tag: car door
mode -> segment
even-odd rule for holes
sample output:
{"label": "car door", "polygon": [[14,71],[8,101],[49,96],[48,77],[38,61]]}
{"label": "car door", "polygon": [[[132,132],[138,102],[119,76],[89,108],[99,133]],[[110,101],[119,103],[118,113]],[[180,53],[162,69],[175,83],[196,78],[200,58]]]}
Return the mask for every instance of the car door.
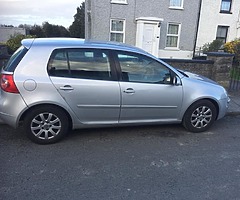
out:
{"label": "car door", "polygon": [[48,72],[53,83],[61,95],[81,122],[87,124],[107,124],[118,123],[120,108],[120,92],[119,83],[114,80],[114,74],[110,60],[109,52],[98,49],[58,49],[53,52],[48,67]]}
{"label": "car door", "polygon": [[149,57],[139,54],[122,52],[118,51],[116,56],[119,62],[119,65],[122,76],[122,81],[120,81],[121,94],[121,98],[122,103],[121,108],[120,123],[150,122],[171,121],[176,121],[179,115],[181,109],[182,103],[183,90],[181,85],[176,85],[172,84],[172,79],[171,77],[173,72],[167,67],[161,63]]}

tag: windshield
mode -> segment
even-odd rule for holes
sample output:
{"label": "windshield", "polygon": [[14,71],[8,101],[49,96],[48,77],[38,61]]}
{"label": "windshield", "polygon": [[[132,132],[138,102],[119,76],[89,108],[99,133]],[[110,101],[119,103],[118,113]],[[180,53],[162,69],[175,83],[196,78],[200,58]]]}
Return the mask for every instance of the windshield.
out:
{"label": "windshield", "polygon": [[21,46],[21,47],[17,49],[13,55],[12,55],[7,63],[3,68],[4,71],[13,72],[18,64],[24,56],[26,54],[27,50],[24,46]]}

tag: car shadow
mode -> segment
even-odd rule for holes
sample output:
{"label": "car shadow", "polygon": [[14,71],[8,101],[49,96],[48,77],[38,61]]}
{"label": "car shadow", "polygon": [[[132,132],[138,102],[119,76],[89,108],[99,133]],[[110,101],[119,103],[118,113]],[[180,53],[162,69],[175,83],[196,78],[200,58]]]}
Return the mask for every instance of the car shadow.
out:
{"label": "car shadow", "polygon": [[76,139],[82,137],[97,137],[101,139],[102,140],[106,140],[107,138],[122,137],[152,137],[173,138],[178,138],[190,133],[185,130],[181,125],[177,124],[173,124],[169,125],[149,125],[139,126],[117,127],[91,128],[85,129],[81,129],[70,131],[67,137],[70,141],[72,139]]}

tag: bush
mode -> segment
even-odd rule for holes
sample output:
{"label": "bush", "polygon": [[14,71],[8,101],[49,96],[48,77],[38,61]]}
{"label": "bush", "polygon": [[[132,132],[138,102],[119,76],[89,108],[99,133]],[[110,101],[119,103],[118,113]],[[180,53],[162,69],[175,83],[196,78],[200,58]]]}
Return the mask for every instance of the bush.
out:
{"label": "bush", "polygon": [[223,48],[223,42],[220,40],[216,40],[218,39],[214,40],[210,43],[208,43],[204,44],[202,48],[203,52],[203,53],[212,52],[216,52],[221,49]]}
{"label": "bush", "polygon": [[19,35],[11,36],[11,37],[6,43],[6,44],[8,48],[8,52],[9,54],[13,54],[21,45],[21,41],[26,38],[33,38],[35,37],[31,35],[27,35],[17,34]]}
{"label": "bush", "polygon": [[235,58],[234,56],[235,62],[236,60],[239,64],[240,60],[240,38],[238,39],[236,39],[230,42],[227,42],[224,46],[224,51],[230,53],[235,54]]}

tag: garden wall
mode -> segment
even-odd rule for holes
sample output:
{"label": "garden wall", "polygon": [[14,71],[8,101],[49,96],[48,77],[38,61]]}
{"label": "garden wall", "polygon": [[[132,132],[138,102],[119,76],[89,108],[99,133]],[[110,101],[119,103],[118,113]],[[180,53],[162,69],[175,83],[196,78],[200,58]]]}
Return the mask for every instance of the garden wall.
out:
{"label": "garden wall", "polygon": [[207,56],[206,60],[197,60],[171,59],[162,59],[162,60],[176,68],[187,71],[202,75],[207,77],[217,82],[226,88],[228,88],[229,84],[230,76],[230,71],[232,67],[234,54],[231,54],[223,52],[214,52],[212,53],[208,53]]}

